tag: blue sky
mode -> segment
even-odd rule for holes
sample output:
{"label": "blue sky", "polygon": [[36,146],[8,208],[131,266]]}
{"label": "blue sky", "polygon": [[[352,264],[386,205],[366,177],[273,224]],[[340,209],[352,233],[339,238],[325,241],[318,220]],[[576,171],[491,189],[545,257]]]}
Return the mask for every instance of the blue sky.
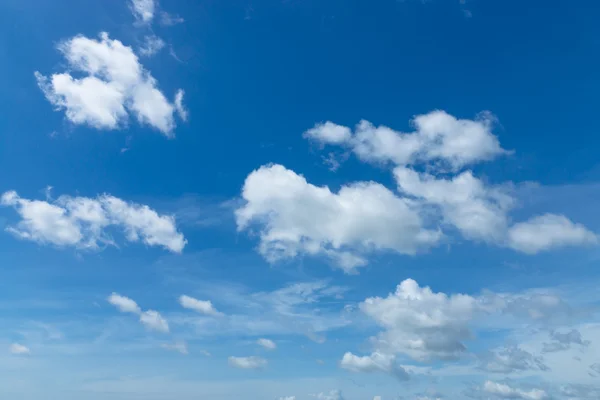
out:
{"label": "blue sky", "polygon": [[0,6],[1,107],[0,130],[0,294],[0,391],[13,399],[225,399],[272,400],[597,399],[600,395],[600,320],[598,315],[600,170],[596,148],[600,122],[594,116],[599,85],[600,7],[593,2],[487,0],[249,1],[60,0],[52,2],[4,0]]}

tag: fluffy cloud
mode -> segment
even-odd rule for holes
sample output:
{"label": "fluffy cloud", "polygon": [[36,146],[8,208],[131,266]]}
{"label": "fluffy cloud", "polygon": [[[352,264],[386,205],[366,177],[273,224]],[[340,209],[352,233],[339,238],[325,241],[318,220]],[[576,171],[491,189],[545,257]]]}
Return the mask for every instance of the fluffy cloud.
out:
{"label": "fluffy cloud", "polygon": [[505,399],[535,400],[543,400],[549,398],[549,397],[545,391],[540,389],[532,389],[528,391],[512,387],[506,384],[489,381],[486,381],[482,387],[482,391],[487,394],[492,395],[498,398]]}
{"label": "fluffy cloud", "polygon": [[238,230],[249,229],[253,224],[260,229],[259,251],[268,261],[273,262],[303,254],[326,255],[347,272],[367,263],[361,254],[374,250],[390,250],[403,254],[415,254],[419,249],[428,247],[436,243],[441,235],[438,231],[423,229],[420,216],[412,207],[410,202],[398,197],[382,185],[372,182],[361,182],[342,187],[337,194],[328,188],[315,186],[307,182],[305,178],[280,165],[269,165],[252,172],[245,181],[242,196],[245,202],[236,212]]}
{"label": "fluffy cloud", "polygon": [[28,355],[31,353],[29,348],[25,346],[18,343],[13,343],[9,348],[9,352],[14,355]]}
{"label": "fluffy cloud", "polygon": [[228,358],[229,365],[236,368],[245,369],[261,369],[267,366],[267,360],[262,358],[253,356],[251,357],[234,357],[232,356]]}
{"label": "fluffy cloud", "polygon": [[276,343],[269,339],[261,338],[257,340],[257,344],[268,350],[275,350],[277,347]]}
{"label": "fluffy cloud", "polygon": [[84,124],[99,129],[118,129],[126,125],[130,114],[134,116],[139,123],[148,125],[158,130],[168,137],[172,137],[175,126],[174,115],[176,108],[157,87],[157,83],[150,73],[143,68],[133,50],[119,41],[110,39],[107,33],[102,32],[99,41],[79,35],[61,43],[58,48],[64,55],[71,70],[87,75],[82,78],[75,78],[69,72],[54,74],[48,78],[36,71],[35,75],[39,86],[48,100],[59,110],[65,109],[67,119],[75,124]]}
{"label": "fluffy cloud", "polygon": [[139,22],[144,23],[149,23],[153,20],[155,13],[156,5],[154,0],[130,0],[130,7],[135,17]]}
{"label": "fluffy cloud", "polygon": [[179,299],[179,302],[181,306],[187,309],[190,309],[202,314],[214,316],[219,316],[223,313],[218,312],[214,307],[211,301],[202,301],[186,295],[182,295]]}
{"label": "fluffy cloud", "polygon": [[510,247],[528,254],[533,254],[553,248],[570,246],[591,245],[599,243],[597,235],[590,231],[583,225],[574,223],[562,215],[546,214],[532,218],[526,222],[518,223],[511,227],[508,233],[509,243]]}
{"label": "fluffy cloud", "polygon": [[491,352],[483,358],[481,366],[484,370],[494,373],[505,373],[507,374],[522,371],[545,371],[549,370],[542,357],[536,356],[518,347],[506,347]]}
{"label": "fluffy cloud", "polygon": [[154,310],[142,311],[135,301],[129,298],[113,292],[107,299],[108,302],[117,308],[120,312],[138,315],[140,323],[141,323],[149,329],[164,333],[169,333],[169,326],[166,320],[162,317],[160,313]]}
{"label": "fluffy cloud", "polygon": [[391,162],[398,165],[409,165],[419,163],[436,161],[441,162],[455,169],[477,162],[490,160],[508,152],[501,148],[498,139],[492,132],[494,117],[488,113],[483,113],[475,120],[458,119],[442,111],[434,111],[427,114],[416,116],[412,121],[415,128],[414,132],[402,133],[383,126],[376,127],[368,121],[361,121],[356,127],[353,134],[349,128],[329,122],[318,124],[303,135],[322,144],[343,145],[349,148],[363,161],[379,163]]}
{"label": "fluffy cloud", "polygon": [[344,355],[340,363],[341,367],[353,372],[382,372],[390,374],[400,380],[409,380],[409,375],[401,366],[396,363],[396,357],[392,355],[375,352],[368,356],[357,356],[347,351]]}
{"label": "fluffy cloud", "polygon": [[131,242],[142,242],[150,246],[160,246],[177,253],[182,251],[186,243],[184,236],[178,232],[173,217],[159,214],[147,206],[128,202],[109,195],[102,195],[95,198],[63,196],[54,201],[31,200],[22,198],[13,190],[3,194],[0,200],[0,205],[13,207],[22,218],[16,226],[8,226],[7,230],[19,238],[45,244],[50,244],[62,247],[70,246],[80,249],[98,249],[100,244],[107,245],[115,244],[106,229],[113,227],[121,228],[125,234],[125,238]]}
{"label": "fluffy cloud", "polygon": [[507,228],[507,218],[506,214],[513,204],[513,199],[503,187],[487,187],[469,171],[464,172],[450,179],[437,178],[425,173],[420,173],[404,167],[398,167],[393,171],[400,191],[406,195],[420,200],[426,205],[432,205],[440,208],[444,222],[453,226],[461,232],[466,238],[491,242],[502,242]]}
{"label": "fluffy cloud", "polygon": [[416,360],[423,361],[433,359],[453,359],[459,357],[466,349],[463,341],[471,337],[468,325],[478,307],[477,299],[468,295],[458,294],[450,296],[443,293],[435,293],[428,287],[421,287],[414,280],[408,279],[397,286],[396,292],[390,294],[385,298],[378,297],[368,298],[360,304],[360,309],[385,329],[374,340],[374,345],[384,353],[393,352],[407,355]]}

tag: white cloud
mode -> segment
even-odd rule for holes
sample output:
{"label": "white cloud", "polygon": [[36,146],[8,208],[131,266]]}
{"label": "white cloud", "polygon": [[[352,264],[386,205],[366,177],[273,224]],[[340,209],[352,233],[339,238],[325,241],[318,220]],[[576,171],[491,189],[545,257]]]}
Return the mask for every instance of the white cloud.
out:
{"label": "white cloud", "polygon": [[136,19],[140,22],[145,23],[149,23],[153,20],[155,13],[156,5],[154,0],[130,0],[130,7]]}
{"label": "white cloud", "polygon": [[181,306],[187,309],[190,309],[202,314],[214,316],[219,316],[223,313],[218,312],[214,307],[211,301],[202,301],[186,295],[182,295],[179,299],[179,302]]}
{"label": "white cloud", "polygon": [[283,397],[280,397],[279,400],[296,400],[296,397],[294,396],[287,396]]}
{"label": "white cloud", "polygon": [[108,302],[118,308],[119,312],[128,313],[141,314],[141,310],[137,303],[133,300],[127,297],[118,294],[113,292],[108,298]]}
{"label": "white cloud", "polygon": [[14,343],[10,345],[9,350],[11,354],[16,355],[28,355],[31,353],[29,348],[25,346],[18,343]]}
{"label": "white cloud", "polygon": [[121,312],[126,313],[138,314],[140,323],[141,323],[149,329],[165,333],[169,333],[169,326],[166,320],[162,317],[160,313],[154,310],[142,311],[135,301],[129,298],[113,292],[108,298],[107,301],[114,306]]}
{"label": "white cloud", "polygon": [[318,124],[304,133],[305,138],[326,144],[335,144],[337,145],[344,144],[352,139],[352,131],[347,127],[338,125],[328,121],[328,122]]}
{"label": "white cloud", "polygon": [[236,368],[245,369],[261,369],[267,366],[267,360],[262,358],[253,356],[251,357],[234,357],[232,356],[228,358],[229,365]]}
{"label": "white cloud", "polygon": [[512,387],[506,384],[489,381],[486,381],[483,386],[483,391],[488,394],[494,395],[500,398],[505,399],[537,400],[543,400],[548,398],[547,394],[544,390],[538,389],[532,389],[528,391]]}
{"label": "white cloud", "polygon": [[179,116],[183,121],[187,121],[188,117],[188,111],[184,105],[183,102],[184,94],[184,90],[180,89],[176,92],[174,104],[175,104],[175,109],[177,112]]}
{"label": "white cloud", "polygon": [[19,238],[45,244],[51,244],[61,247],[71,246],[80,249],[98,249],[100,244],[108,245],[115,243],[106,230],[115,227],[121,228],[129,242],[142,242],[150,246],[160,246],[178,254],[182,251],[187,242],[182,234],[178,231],[173,217],[159,214],[147,206],[125,201],[110,195],[102,195],[95,198],[62,196],[53,201],[30,200],[19,197],[16,192],[10,191],[3,194],[0,200],[0,205],[13,207],[22,218],[16,226],[10,226],[6,229]]}
{"label": "white cloud", "polygon": [[481,161],[487,161],[509,152],[500,147],[499,141],[492,131],[494,117],[488,113],[483,113],[475,120],[458,119],[442,111],[434,111],[427,114],[416,116],[412,121],[416,131],[409,133],[402,133],[383,126],[376,127],[368,121],[361,121],[356,127],[353,134],[349,128],[329,122],[318,124],[313,128],[305,132],[305,137],[323,144],[343,145],[350,148],[362,161],[380,163],[392,162],[400,166],[426,162],[442,162],[455,169]]}
{"label": "white cloud", "polygon": [[590,231],[583,225],[574,223],[562,215],[547,214],[535,217],[525,222],[518,223],[511,227],[508,233],[509,241],[509,246],[524,253],[533,254],[553,248],[569,246],[594,245],[599,243],[597,235]]}
{"label": "white cloud", "polygon": [[358,356],[346,351],[339,365],[343,368],[353,372],[383,372],[391,375],[400,380],[409,380],[409,375],[396,361],[396,357],[392,355],[375,352],[368,356]]}
{"label": "white cloud", "polygon": [[372,182],[361,182],[342,187],[337,194],[326,187],[319,187],[308,183],[305,178],[280,165],[269,165],[252,172],[246,179],[242,194],[245,204],[236,210],[238,230],[250,229],[253,224],[260,228],[260,252],[268,261],[273,262],[303,254],[324,255],[330,258],[340,267],[349,272],[367,263],[362,254],[375,250],[390,250],[403,254],[415,254],[419,249],[426,248],[436,243],[440,237],[440,232],[423,229],[420,216],[412,207],[410,202],[398,197],[382,185]]}
{"label": "white cloud", "polygon": [[276,343],[269,339],[261,338],[257,340],[257,344],[269,350],[275,350],[277,347]]}
{"label": "white cloud", "polygon": [[176,15],[172,15],[166,12],[161,12],[160,17],[160,23],[165,26],[171,26],[179,24],[184,22],[184,19],[181,17]]}
{"label": "white cloud", "polygon": [[144,56],[151,56],[157,53],[165,47],[165,42],[159,37],[155,35],[149,35],[144,38],[144,44],[139,48],[139,53]]}
{"label": "white cloud", "polygon": [[140,316],[140,322],[148,328],[152,330],[155,330],[159,332],[168,333],[169,331],[169,326],[167,322],[161,315],[159,312],[152,310],[148,310],[141,313]]}
{"label": "white cloud", "polygon": [[421,287],[414,280],[408,279],[397,286],[396,292],[390,294],[385,298],[378,297],[368,298],[360,304],[360,309],[386,330],[373,339],[374,346],[384,353],[392,352],[404,354],[416,360],[423,361],[434,359],[451,359],[459,357],[467,349],[462,342],[471,337],[468,325],[478,308],[477,299],[467,295],[459,294],[448,296],[443,293],[435,293],[428,287]]}
{"label": "white cloud", "polygon": [[123,45],[121,41],[110,39],[107,33],[102,32],[99,40],[91,39],[81,35],[72,38],[61,43],[58,48],[64,55],[71,70],[87,74],[82,78],[74,78],[69,72],[54,74],[49,78],[36,71],[35,75],[39,86],[48,100],[59,110],[65,109],[67,119],[76,124],[85,124],[97,129],[119,129],[126,125],[130,114],[136,118],[139,123],[148,125],[160,131],[168,137],[172,137],[175,126],[174,115],[176,107],[168,101],[164,95],[157,87],[157,83],[150,73],[143,68],[131,47]]}
{"label": "white cloud", "polygon": [[175,343],[170,343],[162,344],[161,347],[168,350],[178,352],[184,355],[185,355],[189,354],[188,349],[186,343],[182,342],[179,342]]}
{"label": "white cloud", "polygon": [[455,227],[467,238],[492,242],[502,243],[507,228],[507,219],[506,214],[513,204],[513,199],[503,187],[487,187],[468,170],[449,180],[435,177],[424,173],[420,174],[413,170],[403,167],[398,167],[393,170],[400,191],[405,194],[421,200],[427,205],[433,205],[440,208],[444,222]]}

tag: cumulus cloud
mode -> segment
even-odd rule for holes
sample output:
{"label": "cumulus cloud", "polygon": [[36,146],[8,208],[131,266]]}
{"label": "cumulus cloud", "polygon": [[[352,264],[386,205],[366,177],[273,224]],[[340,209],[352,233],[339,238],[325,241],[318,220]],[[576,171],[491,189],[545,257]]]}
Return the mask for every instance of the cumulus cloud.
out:
{"label": "cumulus cloud", "polygon": [[137,20],[142,23],[150,23],[153,19],[155,15],[156,5],[154,0],[130,0],[130,7],[136,19]]}
{"label": "cumulus cloud", "polygon": [[119,228],[124,232],[126,240],[130,242],[142,242],[150,246],[159,246],[179,254],[187,243],[182,233],[178,232],[174,217],[159,214],[147,206],[125,201],[111,195],[102,195],[95,198],[63,196],[54,201],[29,200],[21,197],[13,190],[3,194],[0,200],[0,205],[13,207],[22,219],[15,225],[6,229],[18,238],[44,244],[50,244],[61,247],[74,247],[78,249],[98,249],[100,244],[110,245],[115,243],[108,232],[108,228]]}
{"label": "cumulus cloud", "polygon": [[107,299],[108,302],[114,306],[121,312],[134,314],[138,316],[140,322],[149,329],[165,333],[169,333],[169,326],[166,320],[162,317],[160,313],[154,310],[142,311],[135,301],[129,298],[113,292]]}
{"label": "cumulus cloud", "polygon": [[489,381],[486,381],[482,387],[482,391],[487,394],[502,399],[536,400],[542,400],[550,398],[544,390],[538,389],[524,390],[512,387],[506,384]]}
{"label": "cumulus cloud", "polygon": [[205,301],[196,299],[187,295],[183,295],[179,297],[179,302],[181,306],[187,309],[193,310],[197,312],[202,314],[214,316],[219,316],[223,313],[218,312],[213,305],[211,301]]}
{"label": "cumulus cloud", "polygon": [[511,227],[508,234],[510,247],[528,254],[535,254],[553,248],[572,246],[591,245],[599,244],[597,235],[589,230],[581,224],[574,223],[562,215],[545,214],[540,216],[534,217],[525,222],[518,223]]}
{"label": "cumulus cloud", "polygon": [[25,346],[18,343],[12,343],[9,348],[9,352],[14,355],[29,355],[31,352],[29,348]]}
{"label": "cumulus cloud", "polygon": [[347,351],[344,355],[340,363],[341,367],[353,372],[381,372],[389,374],[400,380],[408,380],[409,376],[405,369],[396,363],[396,357],[392,355],[375,352],[368,356],[357,356]]}
{"label": "cumulus cloud", "polygon": [[454,359],[460,356],[466,349],[463,341],[471,337],[468,325],[478,307],[477,299],[468,295],[458,294],[449,296],[443,293],[435,293],[428,287],[420,287],[418,283],[411,279],[407,279],[397,286],[396,291],[384,298],[378,297],[368,298],[360,304],[360,309],[384,329],[374,340],[374,345],[384,353],[391,352],[404,354],[418,361],[424,361],[432,359]]}
{"label": "cumulus cloud", "polygon": [[[156,54],[165,47],[165,42],[159,37],[155,35],[149,35],[144,38],[143,43],[138,52],[143,56],[147,56],[148,57]],[[177,101],[177,96],[176,99]]]}
{"label": "cumulus cloud", "polygon": [[228,360],[230,366],[241,369],[261,369],[266,367],[268,363],[265,359],[258,357],[254,356],[250,357],[237,357],[231,356]]}
{"label": "cumulus cloud", "polygon": [[548,371],[549,367],[545,363],[543,358],[534,355],[518,347],[513,346],[499,349],[492,351],[482,358],[481,368],[488,372],[497,373],[503,373],[507,374],[522,371]]}
{"label": "cumulus cloud", "polygon": [[390,250],[402,254],[413,254],[436,243],[440,237],[439,231],[423,229],[421,218],[409,202],[397,196],[382,185],[372,182],[361,182],[342,187],[336,194],[328,188],[315,186],[307,182],[305,178],[280,165],[267,165],[253,172],[246,179],[242,193],[244,204],[236,210],[237,230],[245,230],[255,226],[259,228],[260,240],[259,251],[268,261],[273,262],[303,254],[327,256],[348,273],[367,263],[362,254],[375,250]]}
{"label": "cumulus cloud", "polygon": [[487,161],[509,152],[500,147],[498,139],[492,132],[494,117],[488,113],[482,113],[476,120],[459,119],[443,111],[434,111],[427,114],[416,116],[412,122],[416,130],[409,133],[399,132],[385,126],[377,127],[365,120],[361,121],[352,133],[349,128],[329,122],[319,124],[305,132],[304,136],[321,144],[342,145],[349,148],[363,161],[378,163],[386,163],[391,162],[397,165],[408,165],[434,161],[441,162],[455,169],[481,161]]}
{"label": "cumulus cloud", "polygon": [[110,39],[108,33],[102,32],[98,40],[79,35],[61,43],[58,48],[66,59],[71,70],[85,76],[77,79],[68,72],[54,74],[48,78],[36,71],[35,75],[39,86],[48,100],[59,110],[65,110],[67,119],[75,124],[84,124],[94,128],[111,130],[122,128],[127,124],[129,115],[133,115],[140,124],[148,125],[158,130],[168,137],[172,137],[175,126],[174,115],[176,108],[157,87],[157,81],[140,63],[138,58],[131,48],[119,41]]}
{"label": "cumulus cloud", "polygon": [[277,347],[276,343],[269,339],[263,338],[261,338],[257,340],[257,344],[268,350],[275,350]]}
{"label": "cumulus cloud", "polygon": [[513,199],[505,188],[499,187],[489,187],[473,175],[471,171],[467,171],[450,179],[437,178],[425,173],[419,173],[406,167],[398,167],[393,170],[400,191],[406,195],[417,199],[428,205],[439,207],[444,222],[457,228],[466,238],[491,242],[502,243],[507,227],[507,213],[514,203]]}

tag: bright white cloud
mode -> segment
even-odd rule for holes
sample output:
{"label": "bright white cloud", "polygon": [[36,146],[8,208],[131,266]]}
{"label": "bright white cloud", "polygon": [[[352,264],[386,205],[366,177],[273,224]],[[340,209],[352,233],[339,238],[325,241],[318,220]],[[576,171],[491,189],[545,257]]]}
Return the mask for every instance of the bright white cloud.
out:
{"label": "bright white cloud", "polygon": [[525,222],[518,223],[511,227],[508,234],[509,240],[509,246],[524,253],[533,254],[553,248],[570,246],[593,245],[598,244],[598,239],[597,235],[590,231],[583,225],[574,223],[562,215],[546,214],[540,216],[534,217]]}
{"label": "bright white cloud", "polygon": [[236,357],[232,356],[228,358],[228,360],[230,366],[241,369],[261,369],[267,366],[268,362],[264,359],[259,357],[251,356],[253,357]]}
{"label": "bright white cloud", "polygon": [[202,314],[214,316],[219,316],[223,314],[218,312],[214,307],[211,301],[205,301],[196,299],[187,295],[183,295],[179,297],[179,302],[181,306],[187,309],[190,309]]}
{"label": "bright white cloud", "polygon": [[396,357],[392,355],[375,352],[368,356],[357,356],[347,351],[344,355],[340,363],[341,367],[353,372],[381,372],[389,374],[400,380],[409,380],[409,375],[401,366],[396,363]]}
{"label": "bright white cloud", "polygon": [[31,353],[29,348],[25,346],[18,343],[12,343],[9,348],[9,352],[14,355],[28,355]]}
{"label": "bright white cloud", "polygon": [[148,125],[158,130],[168,137],[172,137],[175,126],[174,115],[177,107],[167,100],[163,93],[157,88],[157,83],[150,73],[143,68],[133,50],[119,41],[110,39],[107,33],[102,32],[99,40],[91,39],[81,35],[72,38],[61,43],[58,48],[64,55],[71,70],[87,74],[82,78],[75,78],[68,72],[56,74],[46,77],[36,71],[35,75],[39,86],[48,100],[59,110],[65,109],[67,119],[75,124],[85,124],[97,129],[119,129],[126,125],[130,114],[136,118],[139,123]]}
{"label": "bright white cloud", "polygon": [[45,244],[50,244],[62,247],[70,246],[80,249],[98,249],[100,244],[109,245],[115,243],[106,229],[114,227],[124,230],[126,240],[130,242],[142,242],[150,246],[159,246],[180,254],[187,242],[182,234],[178,231],[173,217],[159,214],[147,206],[125,201],[110,195],[102,195],[95,198],[63,196],[54,201],[31,200],[22,198],[14,190],[3,194],[0,200],[2,206],[12,206],[22,219],[14,226],[9,226],[7,230],[19,238]]}
{"label": "bright white cloud", "polygon": [[181,354],[185,355],[189,354],[187,346],[187,344],[183,342],[178,342],[174,343],[169,343],[161,344],[161,347],[167,350],[178,352]]}
{"label": "bright white cloud", "polygon": [[414,280],[408,279],[397,286],[396,292],[390,294],[385,298],[378,297],[368,298],[360,304],[360,309],[384,329],[374,340],[374,345],[384,353],[393,352],[407,355],[416,360],[423,361],[433,359],[451,359],[459,357],[466,349],[463,341],[471,337],[468,325],[478,308],[477,299],[468,295],[458,294],[450,296],[443,293],[435,293],[428,287],[421,287]]}
{"label": "bright white cloud", "polygon": [[141,313],[140,316],[140,322],[148,328],[159,332],[168,333],[169,331],[169,326],[166,320],[162,317],[160,313],[154,310],[148,310]]}
{"label": "bright white cloud", "polygon": [[107,299],[108,302],[116,307],[121,312],[126,313],[130,313],[138,315],[140,323],[142,323],[146,328],[160,332],[167,333],[169,332],[169,326],[166,320],[162,317],[160,313],[154,310],[142,311],[135,301],[129,298],[113,292]]}
{"label": "bright white cloud", "polygon": [[422,201],[427,205],[439,207],[444,222],[453,226],[469,239],[482,240],[490,242],[502,243],[507,229],[507,218],[506,214],[513,204],[513,198],[508,194],[506,189],[499,187],[487,187],[469,171],[464,172],[450,179],[436,178],[431,175],[417,172],[406,167],[398,167],[393,171],[400,190],[404,194]]}
{"label": "bright white cloud", "polygon": [[127,313],[141,314],[141,309],[135,301],[127,297],[118,294],[113,292],[108,298],[108,302],[116,307],[120,312]]}
{"label": "bright white cloud", "polygon": [[412,207],[410,202],[398,197],[382,185],[372,182],[361,182],[342,187],[337,194],[326,187],[319,187],[308,183],[305,178],[280,165],[269,165],[252,172],[246,179],[242,194],[245,204],[236,210],[237,228],[242,231],[256,225],[260,230],[260,252],[268,261],[273,262],[303,254],[324,255],[330,258],[340,267],[349,272],[367,263],[362,254],[375,250],[390,250],[403,254],[415,254],[418,250],[435,244],[440,238],[439,231],[423,229],[420,216]]}
{"label": "bright white cloud", "polygon": [[528,391],[512,387],[506,384],[489,381],[486,381],[483,386],[483,391],[488,394],[496,396],[503,399],[537,400],[543,400],[548,398],[547,394],[544,390],[538,389],[532,389]]}
{"label": "bright white cloud", "polygon": [[276,343],[269,339],[263,338],[261,338],[257,340],[257,344],[263,347],[268,350],[275,350],[277,347]]}
{"label": "bright white cloud", "polygon": [[148,57],[156,54],[166,46],[165,42],[159,37],[155,35],[149,35],[144,38],[143,43],[138,52],[143,56],[147,56]]}
{"label": "bright white cloud", "polygon": [[130,7],[136,19],[140,22],[145,23],[149,23],[153,20],[155,13],[156,5],[154,0],[130,0]]}
{"label": "bright white cloud", "polygon": [[498,139],[492,132],[494,117],[488,113],[483,113],[475,120],[458,119],[443,111],[434,111],[427,114],[416,116],[412,121],[416,131],[409,133],[402,133],[383,126],[376,127],[368,121],[361,121],[356,127],[353,134],[349,128],[329,122],[319,124],[304,133],[305,137],[323,144],[343,145],[349,148],[363,161],[378,163],[392,162],[398,165],[407,165],[431,162],[442,162],[454,169],[482,161],[487,161],[508,152],[500,147]]}

